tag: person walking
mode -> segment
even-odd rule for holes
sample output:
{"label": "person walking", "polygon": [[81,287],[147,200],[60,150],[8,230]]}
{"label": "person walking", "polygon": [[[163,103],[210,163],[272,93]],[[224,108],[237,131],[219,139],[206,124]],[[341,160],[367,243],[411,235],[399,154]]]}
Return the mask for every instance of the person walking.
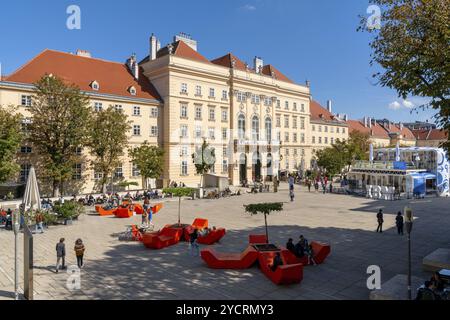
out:
{"label": "person walking", "polygon": [[75,243],[75,245],[74,249],[77,260],[77,264],[80,269],[83,267],[83,260],[85,249],[85,247],[81,239],[77,239]]}
{"label": "person walking", "polygon": [[382,228],[384,221],[383,217],[383,213],[382,209],[380,209],[377,215],[377,219],[378,225],[376,232],[383,233]]}
{"label": "person walking", "polygon": [[289,193],[290,195],[290,201],[293,202],[295,198],[294,189],[291,189]]}
{"label": "person walking", "polygon": [[404,219],[401,212],[399,211],[397,214],[396,218],[396,222],[397,230],[399,235],[404,235],[403,226],[404,228]]}
{"label": "person walking", "polygon": [[331,181],[330,180],[329,188],[329,192],[330,194],[333,193],[333,185]]}
{"label": "person walking", "polygon": [[65,255],[66,257],[65,242],[64,244],[65,239],[63,238],[61,238],[59,242],[59,243],[56,244],[56,250],[57,258],[56,269],[56,273],[60,272],[59,271],[59,269],[65,269]]}
{"label": "person walking", "polygon": [[39,231],[40,229],[41,233],[45,233],[44,232],[43,224],[44,218],[41,212],[39,212],[36,214],[35,221],[36,222],[35,229],[35,233],[38,233],[38,229]]}
{"label": "person walking", "polygon": [[311,183],[312,185],[311,180],[308,179],[307,182],[308,192],[311,192]]}
{"label": "person walking", "polygon": [[197,241],[198,237],[198,231],[199,230],[195,229],[194,230],[190,235],[190,254],[191,256],[195,256],[194,251],[196,252],[196,256],[200,255],[199,254],[199,246]]}

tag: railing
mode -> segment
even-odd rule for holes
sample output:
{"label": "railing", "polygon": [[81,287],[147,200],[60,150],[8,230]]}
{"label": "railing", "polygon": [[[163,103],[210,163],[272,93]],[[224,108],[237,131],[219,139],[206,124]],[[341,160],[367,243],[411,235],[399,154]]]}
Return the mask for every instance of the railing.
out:
{"label": "railing", "polygon": [[399,166],[397,162],[389,161],[377,161],[373,162],[365,161],[357,161],[353,164],[352,168],[355,169],[378,170],[414,170],[419,169],[417,166],[411,163],[403,163],[404,167]]}

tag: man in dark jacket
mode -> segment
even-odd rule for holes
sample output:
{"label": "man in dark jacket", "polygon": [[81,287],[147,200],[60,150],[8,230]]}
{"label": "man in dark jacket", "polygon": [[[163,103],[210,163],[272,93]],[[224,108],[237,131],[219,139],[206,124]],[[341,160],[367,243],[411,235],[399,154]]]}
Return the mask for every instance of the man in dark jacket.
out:
{"label": "man in dark jacket", "polygon": [[380,233],[384,232],[382,230],[383,223],[384,221],[383,217],[383,213],[382,209],[380,209],[377,215],[377,219],[378,225],[376,232],[380,232]]}
{"label": "man in dark jacket", "polygon": [[278,267],[283,265],[283,260],[282,260],[280,252],[277,252],[275,257],[274,258],[273,263],[271,267],[271,269],[274,273]]}
{"label": "man in dark jacket", "polygon": [[63,269],[65,269],[65,258],[66,254],[65,247],[65,242],[64,244],[65,239],[63,238],[61,238],[59,242],[56,246],[57,261],[56,268],[56,273],[58,273],[60,268]]}
{"label": "man in dark jacket", "polygon": [[404,224],[404,219],[401,212],[398,212],[397,216],[396,217],[396,224],[399,236],[404,234],[403,230]]}
{"label": "man in dark jacket", "polygon": [[291,253],[296,254],[295,245],[293,243],[293,239],[291,238],[289,238],[288,243],[287,241],[286,247]]}

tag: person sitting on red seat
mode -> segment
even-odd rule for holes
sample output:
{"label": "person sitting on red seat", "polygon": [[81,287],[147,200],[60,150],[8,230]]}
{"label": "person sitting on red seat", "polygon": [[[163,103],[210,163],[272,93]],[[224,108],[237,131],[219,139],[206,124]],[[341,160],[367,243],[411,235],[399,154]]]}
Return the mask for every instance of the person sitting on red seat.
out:
{"label": "person sitting on red seat", "polygon": [[271,269],[274,273],[278,267],[283,265],[283,263],[280,252],[277,252],[272,264]]}

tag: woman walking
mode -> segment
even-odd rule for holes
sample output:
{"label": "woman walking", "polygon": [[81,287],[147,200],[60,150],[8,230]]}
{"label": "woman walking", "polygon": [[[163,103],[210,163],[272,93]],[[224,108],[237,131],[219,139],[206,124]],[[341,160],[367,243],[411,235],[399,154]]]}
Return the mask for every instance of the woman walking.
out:
{"label": "woman walking", "polygon": [[74,249],[76,256],[77,260],[77,264],[80,269],[83,267],[83,256],[84,258],[85,247],[81,239],[77,239],[79,240],[76,240]]}

